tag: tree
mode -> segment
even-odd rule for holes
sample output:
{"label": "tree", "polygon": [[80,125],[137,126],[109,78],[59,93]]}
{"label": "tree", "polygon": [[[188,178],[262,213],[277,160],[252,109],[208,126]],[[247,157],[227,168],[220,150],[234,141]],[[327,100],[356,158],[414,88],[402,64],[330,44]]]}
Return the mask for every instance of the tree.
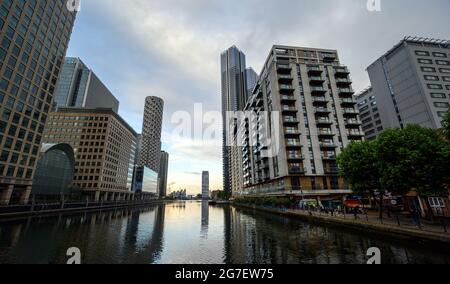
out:
{"label": "tree", "polygon": [[444,119],[442,123],[443,128],[442,131],[445,138],[450,141],[450,110],[449,110],[444,117]]}
{"label": "tree", "polygon": [[351,144],[346,148],[342,152],[338,157],[338,165],[340,174],[350,185],[353,192],[360,195],[372,197],[380,206],[380,218],[382,217],[383,207],[383,197],[386,192],[379,190],[381,189],[380,182],[380,177],[376,149],[376,141],[368,141],[364,142],[356,142]]}

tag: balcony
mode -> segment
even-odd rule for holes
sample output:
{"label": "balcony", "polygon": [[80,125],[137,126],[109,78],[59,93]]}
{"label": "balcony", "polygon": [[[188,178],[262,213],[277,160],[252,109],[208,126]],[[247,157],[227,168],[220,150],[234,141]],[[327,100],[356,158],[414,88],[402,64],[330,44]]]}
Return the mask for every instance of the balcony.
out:
{"label": "balcony", "polygon": [[357,104],[357,101],[353,98],[343,98],[345,99],[341,99],[341,104],[344,105],[349,105],[353,106],[353,105]]}
{"label": "balcony", "polygon": [[332,125],[333,123],[330,119],[320,118],[319,119],[318,118],[316,122],[317,124],[318,125]]}
{"label": "balcony", "polygon": [[284,102],[295,102],[296,100],[294,96],[290,95],[285,95],[281,96],[281,101]]}
{"label": "balcony", "polygon": [[308,66],[307,69],[309,75],[321,75],[323,71],[319,66]]}
{"label": "balcony", "polygon": [[305,159],[304,155],[298,154],[288,154],[287,157],[288,160],[293,161],[300,161]]}
{"label": "balcony", "polygon": [[318,94],[316,93],[318,93],[322,94],[328,92],[326,91],[328,90],[323,87],[312,86],[310,87],[311,93],[315,94],[314,93]]}
{"label": "balcony", "polygon": [[281,74],[277,76],[279,77],[278,78],[279,82],[291,82],[293,81],[293,77],[290,75],[285,74]]}
{"label": "balcony", "polygon": [[318,133],[319,136],[334,136],[335,134],[330,130],[319,130]]}
{"label": "balcony", "polygon": [[287,147],[292,148],[301,148],[302,146],[300,142],[301,141],[287,141],[286,144]]}
{"label": "balcony", "polygon": [[279,87],[280,91],[293,91],[294,89],[295,88],[291,85],[284,84],[280,84]]}
{"label": "balcony", "polygon": [[347,78],[336,78],[336,82],[338,86],[347,86],[353,83],[351,79]]}
{"label": "balcony", "polygon": [[335,67],[335,73],[338,75],[346,75],[350,74],[350,73],[347,67],[341,66],[337,67]]}
{"label": "balcony", "polygon": [[323,107],[322,107],[318,108],[315,108],[314,110],[316,114],[328,114],[332,112],[327,108]]}
{"label": "balcony", "polygon": [[337,158],[337,156],[335,155],[322,155],[322,160],[327,161],[335,161]]}
{"label": "balcony", "polygon": [[305,173],[305,171],[303,167],[302,166],[294,165],[289,165],[289,173],[292,174],[301,174]]}
{"label": "balcony", "polygon": [[333,142],[320,142],[320,147],[323,148],[337,148],[337,145]]}
{"label": "balcony", "polygon": [[359,111],[353,108],[347,108],[343,109],[344,116],[345,115],[352,115],[359,114]]}
{"label": "balcony", "polygon": [[287,105],[283,106],[282,111],[284,113],[296,113],[297,111],[298,110],[294,107],[286,106]]}
{"label": "balcony", "polygon": [[325,167],[324,170],[326,174],[338,174],[339,172],[339,171],[338,167]]}
{"label": "balcony", "polygon": [[326,97],[322,97],[324,96],[320,97],[314,97],[312,98],[313,102],[313,103],[320,104],[324,104],[328,103],[328,99],[327,101]]}
{"label": "balcony", "polygon": [[353,126],[358,126],[362,124],[362,122],[358,119],[348,119],[345,121],[346,125]]}
{"label": "balcony", "polygon": [[301,134],[299,130],[296,128],[285,128],[285,132],[284,132],[286,136],[297,136]]}
{"label": "balcony", "polygon": [[299,124],[299,121],[295,118],[285,117],[283,120],[283,121],[285,125],[289,125],[294,124],[294,125]]}
{"label": "balcony", "polygon": [[362,131],[356,130],[358,131],[347,131],[347,135],[350,137],[364,137],[365,135]]}
{"label": "balcony", "polygon": [[313,76],[309,78],[310,82],[313,83],[321,83],[325,82],[325,78],[321,76]]}
{"label": "balcony", "polygon": [[353,95],[355,93],[353,89],[351,88],[339,88],[338,90],[339,94],[346,95]]}
{"label": "balcony", "polygon": [[288,64],[278,64],[277,66],[277,70],[282,71],[288,71],[292,70],[292,67]]}

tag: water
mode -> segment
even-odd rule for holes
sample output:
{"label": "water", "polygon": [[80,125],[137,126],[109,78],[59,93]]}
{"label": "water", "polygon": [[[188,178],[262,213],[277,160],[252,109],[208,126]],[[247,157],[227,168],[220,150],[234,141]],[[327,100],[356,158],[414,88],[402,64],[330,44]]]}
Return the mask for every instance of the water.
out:
{"label": "water", "polygon": [[233,263],[238,264],[293,264],[363,263],[367,261],[366,253],[368,248],[377,247],[381,249],[383,263],[450,263],[450,255],[445,250],[425,248],[417,244],[413,246],[304,223],[300,221],[228,206],[216,207],[200,202],[182,202],[163,205],[124,210],[30,218],[16,221],[0,222],[0,263],[67,263],[66,250],[72,246],[81,249],[83,263],[115,263],[207,264]]}

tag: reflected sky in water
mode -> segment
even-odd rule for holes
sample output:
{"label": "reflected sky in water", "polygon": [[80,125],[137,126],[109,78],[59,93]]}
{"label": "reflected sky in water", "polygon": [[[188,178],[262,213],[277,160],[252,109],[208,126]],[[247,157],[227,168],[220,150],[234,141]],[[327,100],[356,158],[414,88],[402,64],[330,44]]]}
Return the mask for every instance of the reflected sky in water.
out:
{"label": "reflected sky in water", "polygon": [[308,224],[296,220],[248,210],[237,209],[232,207],[210,206],[205,202],[180,202],[128,210],[120,210],[48,217],[38,217],[0,223],[0,263],[63,263],[67,262],[66,250],[71,247],[78,247],[82,251],[82,263],[114,263],[209,264],[234,263],[238,264],[255,263],[267,264],[274,263],[365,263],[367,259],[365,253],[369,247],[378,247],[382,250],[384,263],[450,263],[448,254],[439,249],[424,249],[417,245],[412,247],[407,245]]}

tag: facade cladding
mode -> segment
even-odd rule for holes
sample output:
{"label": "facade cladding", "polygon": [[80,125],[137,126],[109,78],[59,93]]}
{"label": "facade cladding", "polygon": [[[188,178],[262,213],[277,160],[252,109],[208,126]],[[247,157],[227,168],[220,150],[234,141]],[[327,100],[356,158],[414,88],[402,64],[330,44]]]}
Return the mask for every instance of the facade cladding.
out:
{"label": "facade cladding", "polygon": [[204,171],[203,173],[202,171],[202,198],[205,199],[209,199],[210,197],[210,187],[209,189],[210,184],[209,177],[209,173],[208,171]]}
{"label": "facade cladding", "polygon": [[95,74],[92,70],[91,70],[78,58],[73,58],[69,57],[65,59],[59,79],[56,86],[55,97],[55,102],[57,107],[74,107],[97,108],[112,108],[117,114],[119,109],[119,102]]}
{"label": "facade cladding", "polygon": [[[244,189],[233,195],[250,195],[273,194],[282,196],[288,194],[314,198],[339,198],[352,192],[339,176],[336,160],[337,155],[352,141],[361,141],[364,135],[362,131],[349,70],[339,62],[337,51],[320,49],[280,46],[274,46],[264,67],[257,85],[245,109],[255,114],[255,118],[242,120],[241,136],[243,141]],[[274,144],[268,145],[264,138],[271,138],[279,147],[273,149]],[[264,151],[272,152],[272,155],[263,155]],[[274,130],[279,128],[279,134]],[[265,115],[260,111],[266,111]]]}
{"label": "facade cladding", "polygon": [[155,97],[147,97],[144,112],[143,126],[142,133],[142,141],[140,157],[139,166],[145,166],[154,171],[157,172],[159,171],[159,167],[161,151],[161,144],[162,124],[163,116],[164,102],[161,98]]}
{"label": "facade cladding", "polygon": [[409,124],[417,124],[427,128],[438,129],[442,127],[443,117],[450,107],[450,41],[417,38],[407,37],[367,68],[375,97],[379,106],[384,106],[379,111],[383,128],[401,128]]}
{"label": "facade cladding", "polygon": [[67,10],[65,0],[49,1],[31,1],[9,0],[0,2],[0,152],[0,204],[19,203],[27,203],[30,195],[42,135],[49,111],[53,102],[53,97],[57,81],[65,55],[71,34],[76,14]]}
{"label": "facade cladding", "polygon": [[36,173],[33,182],[32,194],[35,196],[52,196],[56,197],[69,196],[76,193],[72,192],[75,166],[75,158],[73,148],[68,144],[43,144],[41,151],[41,156],[37,164]]}
{"label": "facade cladding", "polygon": [[235,132],[237,125],[233,122],[227,121],[227,112],[232,112],[243,111],[246,103],[248,99],[247,74],[252,75],[251,71],[246,69],[246,59],[244,53],[240,51],[237,47],[233,46],[221,54],[221,69],[222,91],[222,104],[223,126],[223,173],[224,177],[223,186],[225,191],[230,193],[242,187],[242,163],[240,158],[242,155],[242,149],[233,144],[237,140]]}
{"label": "facade cladding", "polygon": [[75,156],[75,176],[74,181],[75,185],[82,189],[85,194],[96,198],[94,200],[130,197],[126,194],[131,192],[137,137],[136,132],[116,113],[110,109],[60,108],[57,112],[51,113],[44,134],[43,143],[68,143],[74,148]]}
{"label": "facade cladding", "polygon": [[380,116],[375,94],[374,95],[373,88],[369,87],[357,95],[358,108],[360,113],[360,117],[363,131],[364,131],[366,140],[372,140],[377,138],[384,130]]}

